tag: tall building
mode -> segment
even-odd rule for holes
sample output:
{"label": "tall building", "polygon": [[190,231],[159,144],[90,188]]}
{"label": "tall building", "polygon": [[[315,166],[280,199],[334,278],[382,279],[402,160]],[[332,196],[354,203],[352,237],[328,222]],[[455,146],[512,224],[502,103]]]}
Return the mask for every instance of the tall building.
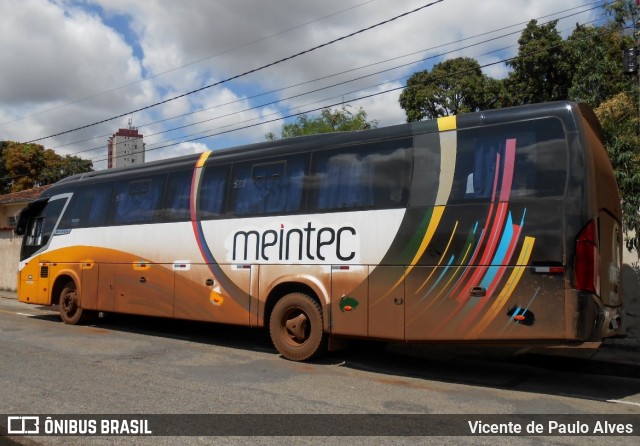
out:
{"label": "tall building", "polygon": [[122,167],[137,164],[144,163],[145,159],[145,145],[143,141],[143,137],[136,128],[132,126],[131,118],[127,129],[119,129],[108,141],[108,168]]}

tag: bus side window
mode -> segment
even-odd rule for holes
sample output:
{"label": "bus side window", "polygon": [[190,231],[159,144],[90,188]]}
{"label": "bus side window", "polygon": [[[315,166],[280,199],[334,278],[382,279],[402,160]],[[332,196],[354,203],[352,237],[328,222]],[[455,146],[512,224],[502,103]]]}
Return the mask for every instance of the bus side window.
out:
{"label": "bus side window", "polygon": [[528,197],[555,197],[564,195],[567,172],[567,160],[568,156],[566,138],[562,124],[558,119],[544,119],[539,122],[535,121],[530,124],[536,132],[519,138],[516,153],[513,192],[513,196]]}
{"label": "bus side window", "polygon": [[116,183],[115,213],[114,218],[114,224],[148,223],[157,222],[159,218],[162,192],[165,180],[165,175],[162,175],[139,180],[125,180]]}
{"label": "bus side window", "polygon": [[184,171],[180,172],[173,172],[169,174],[164,205],[164,218],[170,221],[179,221],[188,220],[190,216],[190,199],[192,176],[192,171]]}
{"label": "bus side window", "polygon": [[[505,170],[511,170],[513,175],[509,194],[510,198],[563,196],[566,176],[566,142],[561,122],[555,117],[530,121],[484,127],[460,131],[458,138],[458,150],[451,201],[479,199],[490,200],[496,187],[496,196],[500,195],[502,180]],[[506,142],[511,139],[516,142],[514,163],[508,167],[505,163]]]}
{"label": "bus side window", "polygon": [[60,229],[68,229],[82,227],[92,227],[103,226],[107,224],[107,218],[111,201],[112,183],[107,183],[81,187],[76,190],[66,211],[60,224]]}
{"label": "bus side window", "polygon": [[481,138],[476,144],[474,150],[474,167],[471,176],[472,181],[467,190],[472,193],[473,198],[478,198],[489,199],[492,195],[496,170],[500,169],[501,165],[504,161],[505,145],[506,141],[492,138]]}
{"label": "bus side window", "polygon": [[204,169],[203,176],[201,182],[199,196],[199,208],[200,218],[206,219],[209,218],[215,218],[221,216],[224,212],[225,196],[227,187],[230,165],[219,166],[211,165],[206,165]]}
{"label": "bus side window", "polygon": [[261,160],[257,162],[247,162],[234,165],[231,187],[231,202],[230,207],[236,215],[253,215],[287,213],[294,213],[302,210],[305,173],[307,156],[294,155],[284,159],[272,160]]}
{"label": "bus side window", "polygon": [[26,235],[25,245],[30,246],[38,246],[42,245],[42,235],[43,229],[44,217],[38,217],[33,219]]}
{"label": "bus side window", "polygon": [[407,205],[411,167],[409,146],[411,148],[411,141],[400,140],[383,142],[362,146],[323,151],[314,153],[314,168],[310,183],[313,189],[312,208],[319,210],[344,209],[378,209],[402,207]]}

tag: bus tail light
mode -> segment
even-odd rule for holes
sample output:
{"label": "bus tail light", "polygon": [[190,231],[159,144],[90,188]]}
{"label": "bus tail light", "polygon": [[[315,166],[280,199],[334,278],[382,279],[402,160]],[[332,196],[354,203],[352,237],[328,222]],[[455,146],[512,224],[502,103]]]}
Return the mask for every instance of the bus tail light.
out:
{"label": "bus tail light", "polygon": [[594,293],[600,295],[600,282],[599,277],[600,261],[598,235],[596,220],[592,220],[581,231],[576,240],[574,279],[574,285],[577,290]]}

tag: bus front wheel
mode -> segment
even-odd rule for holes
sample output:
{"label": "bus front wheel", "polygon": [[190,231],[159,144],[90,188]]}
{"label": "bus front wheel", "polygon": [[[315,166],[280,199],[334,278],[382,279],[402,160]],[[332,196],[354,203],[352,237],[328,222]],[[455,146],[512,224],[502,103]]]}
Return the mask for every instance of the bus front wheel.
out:
{"label": "bus front wheel", "polygon": [[277,350],[287,359],[295,361],[304,361],[312,358],[323,352],[326,342],[326,338],[323,328],[322,312],[318,303],[308,295],[301,293],[291,293],[280,299],[275,305],[271,314],[269,328],[272,341]]}
{"label": "bus front wheel", "polygon": [[83,309],[78,306],[78,295],[76,285],[72,282],[68,282],[63,288],[60,294],[59,303],[60,317],[65,324],[75,325],[81,321],[83,314]]}

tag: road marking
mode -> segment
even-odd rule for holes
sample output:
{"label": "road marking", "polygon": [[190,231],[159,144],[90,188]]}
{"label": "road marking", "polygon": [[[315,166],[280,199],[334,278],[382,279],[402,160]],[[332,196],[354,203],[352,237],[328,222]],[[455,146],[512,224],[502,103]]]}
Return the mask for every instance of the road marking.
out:
{"label": "road marking", "polygon": [[606,400],[606,402],[613,403],[617,403],[631,405],[640,407],[640,403],[633,402],[621,400]]}
{"label": "road marking", "polygon": [[13,311],[1,310],[0,309],[0,313],[12,314],[26,316],[31,317],[36,315],[34,314],[30,314],[18,312]]}

